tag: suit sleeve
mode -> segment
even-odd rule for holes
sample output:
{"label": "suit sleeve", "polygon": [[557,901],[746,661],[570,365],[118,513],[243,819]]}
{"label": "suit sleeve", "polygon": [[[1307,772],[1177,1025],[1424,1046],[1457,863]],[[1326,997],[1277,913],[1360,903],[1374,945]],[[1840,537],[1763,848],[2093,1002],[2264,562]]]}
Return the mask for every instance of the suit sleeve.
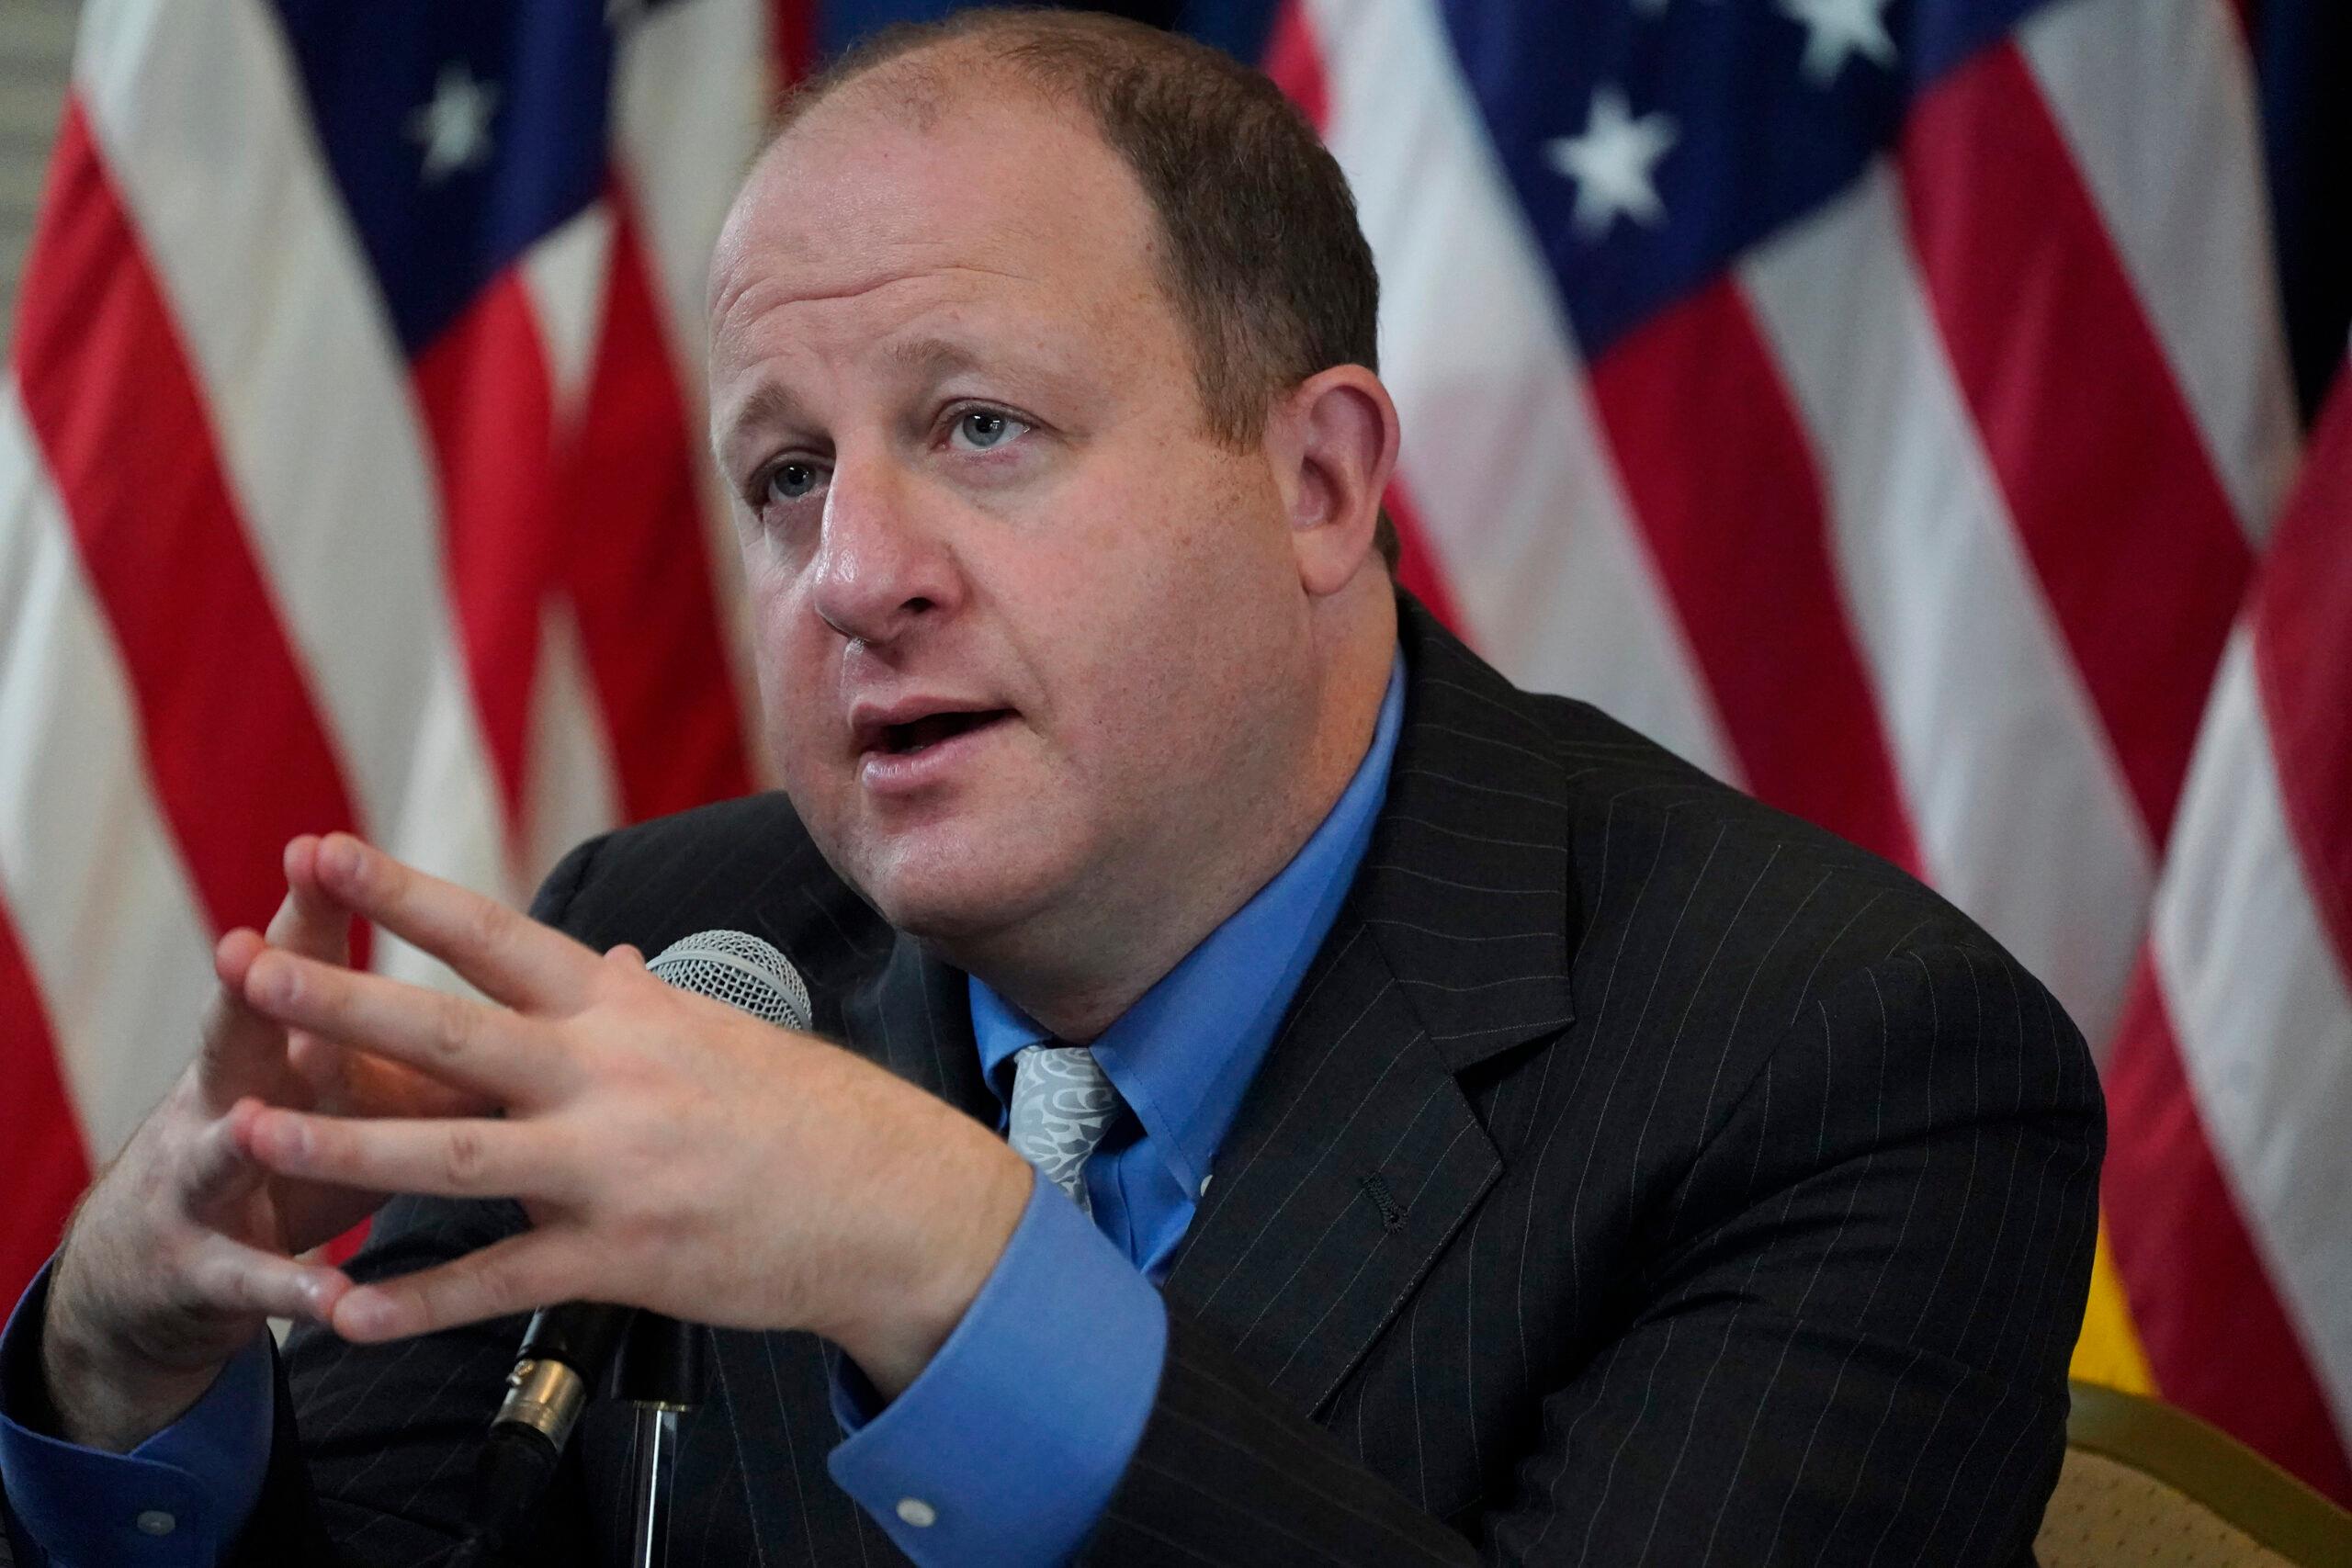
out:
{"label": "suit sleeve", "polygon": [[1166,1372],[1138,1450],[1088,1550],[1087,1562],[1152,1564],[1641,1563],[2023,1563],[2063,1454],[2068,1357],[2087,1285],[2105,1124],[2095,1076],[2079,1034],[2041,987],[2002,953],[1951,945],[1901,954],[1815,994],[1653,1212],[1659,1241],[1638,1257],[1625,1325],[1563,1385],[1546,1392],[1507,1487],[1448,1522],[1430,1518],[1255,1381],[1197,1324],[1172,1314]]}

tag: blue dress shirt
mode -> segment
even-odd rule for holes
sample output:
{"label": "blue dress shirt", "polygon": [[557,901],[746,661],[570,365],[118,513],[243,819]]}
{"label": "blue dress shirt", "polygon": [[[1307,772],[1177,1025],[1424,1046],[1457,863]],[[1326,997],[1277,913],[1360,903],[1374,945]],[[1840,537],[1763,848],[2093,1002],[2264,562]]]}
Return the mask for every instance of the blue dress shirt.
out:
{"label": "blue dress shirt", "polygon": [[[886,1406],[846,1360],[834,1387],[834,1407],[847,1436],[828,1459],[834,1478],[917,1563],[1042,1566],[1065,1561],[1092,1528],[1125,1472],[1155,1398],[1168,1327],[1158,1287],[1211,1179],[1215,1156],[1311,960],[1328,934],[1367,848],[1387,782],[1404,706],[1401,653],[1393,665],[1371,747],[1329,814],[1287,866],[1110,1026],[1092,1049],[1127,1108],[1085,1167],[1092,1223],[1041,1174],[1005,1251],[958,1325],[917,1381]],[[0,1336],[0,1472],[18,1517],[54,1564],[108,1563],[207,1568],[237,1536],[255,1502],[270,1453],[271,1361],[266,1340],[240,1355],[183,1418],[128,1455],[103,1454],[36,1434],[14,1418],[34,1407],[22,1384],[47,1284],[45,1269]],[[1049,1034],[976,979],[969,983],[974,1036],[1003,1122],[1016,1051]],[[167,1534],[149,1534],[158,1514],[174,1519]]]}
{"label": "blue dress shirt", "polygon": [[230,1360],[204,1396],[179,1420],[123,1455],[81,1447],[31,1430],[14,1417],[40,1407],[38,1324],[43,1317],[52,1264],[42,1269],[17,1305],[0,1341],[0,1466],[10,1504],[53,1568],[209,1568],[236,1539],[258,1499],[269,1461],[274,1418],[272,1341],[265,1334]]}

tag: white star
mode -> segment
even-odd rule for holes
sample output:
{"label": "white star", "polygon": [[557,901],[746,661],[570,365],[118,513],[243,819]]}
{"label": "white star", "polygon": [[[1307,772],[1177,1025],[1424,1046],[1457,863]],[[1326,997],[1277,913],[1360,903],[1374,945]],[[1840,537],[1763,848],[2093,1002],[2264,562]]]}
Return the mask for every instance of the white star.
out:
{"label": "white star", "polygon": [[1663,222],[1667,212],[1654,184],[1655,166],[1679,138],[1676,121],[1662,112],[1632,118],[1623,92],[1605,85],[1595,91],[1586,129],[1579,137],[1553,139],[1544,151],[1555,171],[1578,182],[1578,192],[1573,216],[1577,227],[1590,241],[1604,236],[1621,214],[1648,227]]}
{"label": "white star", "polygon": [[1824,87],[1836,81],[1849,58],[1858,51],[1883,68],[1892,68],[1897,60],[1896,48],[1885,27],[1883,13],[1892,0],[1779,0],[1782,13],[1807,28],[1808,35],[1802,65],[1804,75]]}
{"label": "white star", "polygon": [[492,147],[489,129],[500,96],[496,85],[476,82],[464,61],[446,64],[438,76],[433,98],[409,115],[406,125],[409,137],[424,147],[423,176],[427,184],[436,184],[452,174],[486,161]]}

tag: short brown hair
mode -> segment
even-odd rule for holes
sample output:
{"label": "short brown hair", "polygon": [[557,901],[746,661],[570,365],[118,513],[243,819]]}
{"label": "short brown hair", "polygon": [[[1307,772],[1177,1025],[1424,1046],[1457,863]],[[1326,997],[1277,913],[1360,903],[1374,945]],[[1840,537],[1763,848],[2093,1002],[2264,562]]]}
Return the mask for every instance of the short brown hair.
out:
{"label": "short brown hair", "polygon": [[[1308,122],[1269,79],[1208,46],[1136,22],[1101,14],[1038,9],[961,10],[940,21],[888,27],[787,93],[774,122],[776,138],[836,90],[888,64],[904,73],[907,108],[922,118],[938,112],[955,80],[913,57],[949,48],[970,51],[1052,96],[1075,100],[1137,179],[1164,235],[1162,287],[1192,336],[1198,395],[1212,435],[1238,448],[1256,445],[1272,398],[1328,367],[1352,362],[1377,370],[1377,276],[1344,175]],[[1383,509],[1375,543],[1392,570],[1398,556],[1395,527]]]}

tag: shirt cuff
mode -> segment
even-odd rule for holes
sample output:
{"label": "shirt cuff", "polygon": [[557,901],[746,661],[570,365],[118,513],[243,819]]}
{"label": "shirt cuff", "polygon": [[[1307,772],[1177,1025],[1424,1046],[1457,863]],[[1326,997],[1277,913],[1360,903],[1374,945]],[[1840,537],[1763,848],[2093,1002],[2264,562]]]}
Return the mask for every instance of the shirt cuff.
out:
{"label": "shirt cuff", "polygon": [[24,1532],[57,1564],[121,1564],[125,1568],[209,1568],[241,1535],[258,1502],[269,1464],[274,1422],[274,1356],[270,1336],[263,1334],[230,1360],[204,1395],[178,1420],[124,1455],[77,1446],[33,1428],[52,1422],[39,1360],[51,1259],[23,1295],[0,1338],[0,1480]]}
{"label": "shirt cuff", "polygon": [[917,1564],[1044,1565],[1066,1562],[1092,1529],[1123,1476],[1156,1397],[1167,1342],[1167,1318],[1159,1292],[1053,1183],[1039,1175],[1022,1219],[992,1272],[948,1339],[913,1383],[876,1414],[872,1389],[844,1359],[834,1392],[835,1411],[850,1436],[828,1456],[831,1473]]}

